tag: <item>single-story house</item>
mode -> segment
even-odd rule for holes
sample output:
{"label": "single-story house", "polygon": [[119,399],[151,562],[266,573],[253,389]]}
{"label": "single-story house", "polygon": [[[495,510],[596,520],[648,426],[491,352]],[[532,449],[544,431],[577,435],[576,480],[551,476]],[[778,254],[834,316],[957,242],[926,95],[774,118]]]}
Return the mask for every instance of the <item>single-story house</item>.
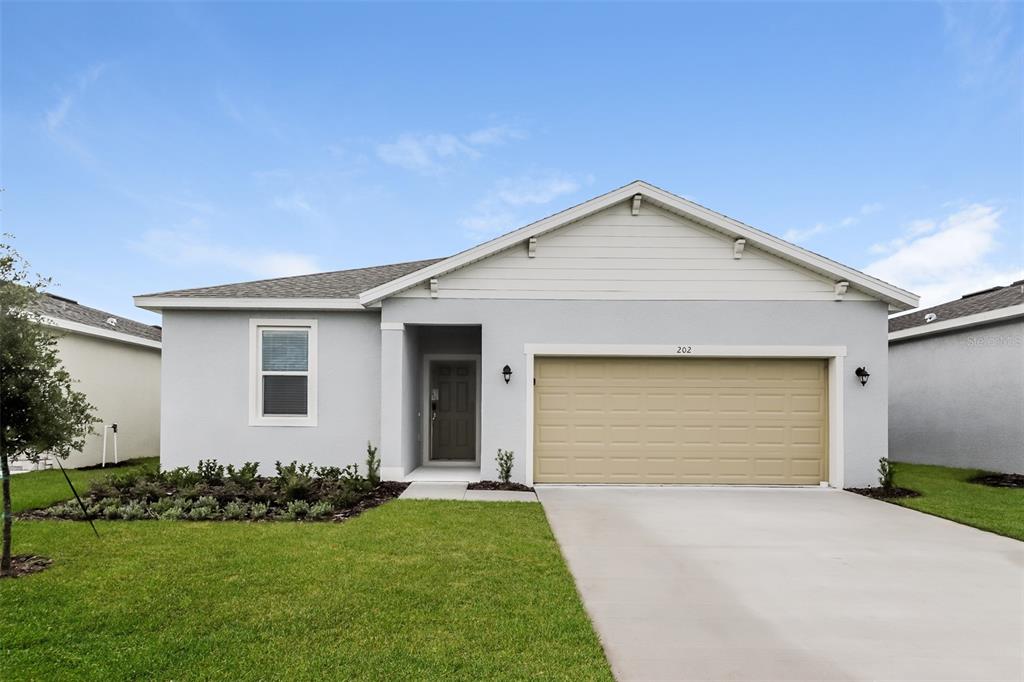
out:
{"label": "single-story house", "polygon": [[1024,280],[966,295],[953,301],[889,319],[889,432],[891,456],[894,460],[1024,474]]}
{"label": "single-story house", "polygon": [[[46,293],[39,302],[37,313],[40,321],[59,332],[57,347],[61,361],[76,383],[75,388],[84,393],[95,408],[94,414],[100,419],[93,434],[87,437],[85,447],[60,463],[67,468],[101,464],[106,444],[106,463],[114,462],[115,437],[118,460],[160,455],[160,392],[161,332],[159,328],[79,304],[76,300]],[[51,462],[45,457],[40,466],[52,466]]]}
{"label": "single-story house", "polygon": [[367,440],[379,446],[385,478],[495,479],[498,448],[515,452],[514,480],[529,483],[636,483],[755,484],[858,486],[872,483],[879,458],[887,455],[887,313],[915,307],[917,296],[639,180],[447,258],[144,295],[135,304],[163,314],[162,465],[174,467],[212,456],[224,462],[295,460],[337,465],[362,462]]}

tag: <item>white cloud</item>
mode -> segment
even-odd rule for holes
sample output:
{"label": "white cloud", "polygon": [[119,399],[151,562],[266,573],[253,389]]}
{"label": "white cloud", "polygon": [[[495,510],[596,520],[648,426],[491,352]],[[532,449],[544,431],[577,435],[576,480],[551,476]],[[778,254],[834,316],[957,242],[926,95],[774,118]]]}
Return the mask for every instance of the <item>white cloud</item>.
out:
{"label": "white cloud", "polygon": [[309,215],[314,215],[318,213],[308,200],[305,194],[297,190],[285,195],[277,196],[273,198],[272,203],[275,208],[293,213]]}
{"label": "white cloud", "polygon": [[991,257],[998,254],[998,236],[1002,212],[992,206],[974,203],[950,215],[939,223],[926,220],[912,222],[903,235],[886,243],[873,245],[873,252],[889,252],[885,256],[869,264],[864,270],[870,274],[919,294],[922,306],[934,305],[986,287],[1008,283],[1020,277],[1024,270],[1019,266],[1002,265],[992,262]]}
{"label": "white cloud", "polygon": [[861,206],[856,214],[846,216],[833,224],[820,222],[809,228],[803,229],[789,229],[783,235],[784,240],[796,243],[804,242],[817,235],[840,228],[850,227],[859,223],[862,217],[879,212],[885,207],[880,203],[869,203]]}
{"label": "white cloud", "polygon": [[322,270],[314,257],[298,252],[243,248],[213,243],[200,234],[201,229],[198,221],[193,220],[185,227],[173,229],[147,231],[139,242],[132,245],[135,249],[164,263],[179,266],[209,266],[228,269],[256,277],[278,277],[318,272]]}
{"label": "white cloud", "polygon": [[86,92],[89,87],[98,80],[107,67],[103,62],[91,66],[79,75],[76,80],[75,86],[62,94],[55,106],[45,112],[44,119],[44,124],[48,132],[52,134],[57,134],[64,125],[76,99]]}
{"label": "white cloud", "polygon": [[810,228],[804,229],[791,229],[786,231],[783,235],[783,239],[792,242],[803,242],[816,235],[826,231],[830,228],[823,223],[818,223]]}
{"label": "white cloud", "polygon": [[526,133],[506,126],[495,126],[460,135],[449,133],[402,133],[392,142],[379,144],[376,149],[378,157],[386,163],[424,174],[436,174],[444,171],[448,163],[460,158],[476,159],[482,156],[481,148],[499,145],[511,140],[524,138]]}
{"label": "white cloud", "polygon": [[1024,49],[1012,35],[1016,21],[1012,14],[1018,10],[1012,2],[942,2],[945,29],[951,51],[957,59],[960,83],[964,87],[983,87],[990,91],[996,86],[1018,82],[1021,65],[1024,60]]}
{"label": "white cloud", "polygon": [[524,222],[514,209],[530,206],[544,205],[563,195],[573,193],[581,187],[581,183],[574,178],[562,173],[551,172],[502,179],[497,182],[492,190],[474,205],[473,213],[463,218],[460,223],[465,229],[468,236],[476,240],[489,238],[520,226]]}

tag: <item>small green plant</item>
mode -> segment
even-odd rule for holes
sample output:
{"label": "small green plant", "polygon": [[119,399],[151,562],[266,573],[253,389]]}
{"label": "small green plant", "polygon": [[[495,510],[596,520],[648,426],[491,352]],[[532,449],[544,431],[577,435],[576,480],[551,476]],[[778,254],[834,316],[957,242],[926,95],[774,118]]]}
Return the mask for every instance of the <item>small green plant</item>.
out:
{"label": "small green plant", "polygon": [[330,516],[333,512],[332,504],[326,502],[318,502],[311,507],[309,513],[309,518],[320,519]]}
{"label": "small green plant", "polygon": [[367,472],[367,479],[372,487],[376,487],[380,482],[380,467],[381,463],[377,454],[378,449],[371,444],[368,440],[367,447],[367,456],[366,460]]}
{"label": "small green plant", "polygon": [[162,520],[179,520],[183,518],[186,513],[184,508],[180,505],[173,505],[159,514],[159,518]]}
{"label": "small green plant", "polygon": [[223,481],[225,473],[224,465],[219,464],[213,458],[208,460],[200,460],[197,466],[197,472],[200,478],[209,483],[218,483]]}
{"label": "small green plant", "polygon": [[121,518],[121,507],[117,505],[106,506],[103,510],[103,517],[108,520],[115,520]]}
{"label": "small green plant", "polygon": [[150,506],[150,510],[155,514],[159,516],[169,509],[175,506],[176,501],[173,497],[165,496],[152,503]]}
{"label": "small green plant", "polygon": [[209,496],[203,496],[198,498],[195,502],[193,506],[196,507],[206,507],[214,510],[218,507],[218,503],[215,497]]}
{"label": "small green plant", "polygon": [[233,501],[224,506],[224,518],[231,520],[239,520],[245,518],[247,510],[245,504],[235,501]]}
{"label": "small green plant", "polygon": [[258,520],[266,519],[269,515],[269,504],[258,502],[251,505],[249,512],[251,519]]}
{"label": "small green plant", "polygon": [[178,467],[160,474],[160,479],[169,485],[175,488],[184,488],[193,486],[201,481],[201,476],[187,467]]}
{"label": "small green plant", "polygon": [[296,500],[289,504],[284,515],[286,519],[297,521],[304,519],[309,515],[311,508],[308,502],[304,500]]}
{"label": "small green plant", "polygon": [[514,451],[499,449],[496,460],[498,468],[498,476],[501,483],[507,484],[511,481],[511,476],[514,460]]}
{"label": "small green plant", "polygon": [[245,462],[241,467],[237,469],[232,465],[227,465],[226,470],[228,479],[243,489],[247,490],[253,486],[257,478],[259,465],[255,462]]}
{"label": "small green plant", "polygon": [[130,503],[120,508],[120,515],[122,519],[129,521],[142,519],[147,517],[147,511],[145,506],[139,502],[130,502]]}
{"label": "small green plant", "polygon": [[894,472],[891,461],[886,457],[879,458],[879,466],[878,470],[880,487],[886,490],[890,490],[895,487],[894,480]]}
{"label": "small green plant", "polygon": [[279,461],[274,463],[278,478],[278,488],[285,501],[307,500],[312,494],[315,482],[313,477],[314,469],[313,465],[308,463],[300,465],[294,461],[287,465],[283,465]]}
{"label": "small green plant", "polygon": [[212,516],[213,511],[210,507],[196,506],[191,509],[186,515],[188,519],[196,521],[207,520]]}

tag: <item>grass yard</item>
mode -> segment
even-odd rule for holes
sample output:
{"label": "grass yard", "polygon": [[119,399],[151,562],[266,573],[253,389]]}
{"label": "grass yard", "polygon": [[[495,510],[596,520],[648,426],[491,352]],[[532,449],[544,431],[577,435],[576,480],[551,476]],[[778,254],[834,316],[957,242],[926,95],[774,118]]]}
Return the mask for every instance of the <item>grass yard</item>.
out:
{"label": "grass yard", "polygon": [[921,493],[921,497],[892,500],[897,504],[1002,535],[1024,541],[1024,490],[992,487],[967,482],[984,471],[905,463],[895,463],[894,481],[897,486],[910,489]]}
{"label": "grass yard", "polygon": [[15,553],[48,554],[56,563],[43,573],[0,582],[0,675],[6,681],[33,679],[176,679],[370,679],[513,679],[612,680],[610,670],[539,504],[395,500],[344,523],[259,523],[158,521],[96,522],[102,537],[96,540],[85,522],[23,521],[15,523]]}
{"label": "grass yard", "polygon": [[[58,468],[13,475],[10,480],[13,512],[17,513],[22,511],[46,507],[65,500],[74,499],[62,472]],[[67,473],[75,487],[83,498],[88,489],[90,481],[115,473],[119,474],[149,466],[154,467],[158,466],[159,458],[154,457],[131,460],[132,463],[104,469],[68,469]]]}

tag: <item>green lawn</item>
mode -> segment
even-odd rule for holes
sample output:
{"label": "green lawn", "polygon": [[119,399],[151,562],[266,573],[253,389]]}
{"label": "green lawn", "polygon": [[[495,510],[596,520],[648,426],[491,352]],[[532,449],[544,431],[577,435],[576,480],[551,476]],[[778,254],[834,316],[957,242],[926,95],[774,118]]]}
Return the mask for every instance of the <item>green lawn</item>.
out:
{"label": "green lawn", "polygon": [[430,501],[393,501],[344,523],[196,523],[175,521],[97,522],[99,541],[82,522],[20,521],[15,523],[15,552],[53,556],[55,565],[40,574],[0,582],[0,675],[5,681],[67,679],[249,679],[470,680],[513,679],[612,680],[609,668],[539,504]]}
{"label": "green lawn", "polygon": [[905,463],[895,463],[894,481],[897,486],[920,492],[922,497],[893,500],[898,504],[975,527],[1024,541],[1024,490],[992,487],[968,482],[969,478],[985,473],[977,470]]}
{"label": "green lawn", "polygon": [[[26,510],[45,507],[74,497],[61,471],[55,469],[12,475],[11,480],[11,494],[14,513]],[[88,490],[89,481],[114,473],[122,473],[147,466],[158,466],[159,459],[155,457],[131,460],[132,464],[102,469],[67,469],[68,475],[82,497]]]}

